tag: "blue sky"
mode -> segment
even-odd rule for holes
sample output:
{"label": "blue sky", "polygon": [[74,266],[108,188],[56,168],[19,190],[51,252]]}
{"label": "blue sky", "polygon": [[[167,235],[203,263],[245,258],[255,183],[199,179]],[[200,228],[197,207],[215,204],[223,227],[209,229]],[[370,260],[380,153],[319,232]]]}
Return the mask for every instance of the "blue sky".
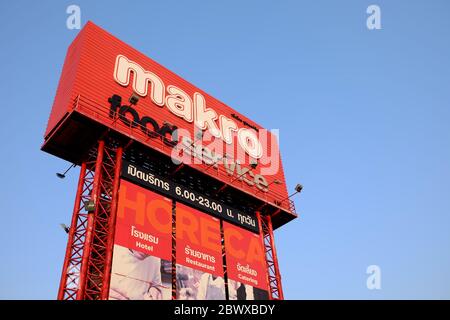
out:
{"label": "blue sky", "polygon": [[[70,221],[78,172],[73,170],[64,181],[57,179],[54,173],[65,169],[69,163],[39,151],[67,47],[78,32],[66,28],[66,7],[72,3],[81,6],[82,22],[92,21],[209,93],[267,128],[279,128],[281,148],[289,189],[299,182],[305,186],[303,193],[295,199],[300,218],[275,232],[286,299],[373,299],[450,298],[450,89],[450,25],[448,1],[329,1],[144,1],[140,2],[116,1],[4,1],[0,3],[2,76],[0,80],[3,120],[0,130],[3,140],[0,174],[2,181],[0,201],[0,299],[52,299],[56,297],[67,237],[57,224]],[[369,31],[366,26],[366,8],[372,4],[380,5],[382,29]],[[374,264],[382,268],[381,290],[368,290],[366,268]]]}

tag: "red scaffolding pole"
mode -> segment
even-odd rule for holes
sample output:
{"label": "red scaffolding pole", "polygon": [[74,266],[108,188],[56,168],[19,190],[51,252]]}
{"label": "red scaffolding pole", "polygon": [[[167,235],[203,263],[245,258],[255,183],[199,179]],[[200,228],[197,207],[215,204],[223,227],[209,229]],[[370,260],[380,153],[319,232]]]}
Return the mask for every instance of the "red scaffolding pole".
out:
{"label": "red scaffolding pole", "polygon": [[172,201],[172,216],[171,214],[172,220],[172,251],[171,255],[172,259],[172,266],[171,270],[172,274],[172,300],[176,300],[177,298],[177,291],[176,270],[176,206],[175,201]]}
{"label": "red scaffolding pole", "polygon": [[260,212],[256,212],[260,233],[261,240],[264,250],[267,269],[268,283],[269,295],[269,299],[274,300],[283,300],[284,298],[282,288],[281,279],[278,262],[274,241],[273,228],[271,218],[270,216],[263,216]]}
{"label": "red scaffolding pole", "polygon": [[57,298],[60,300],[71,299],[75,299],[78,287],[79,274],[84,243],[85,226],[86,220],[85,214],[80,212],[82,199],[85,189],[89,189],[89,186],[87,185],[88,177],[92,173],[87,168],[87,162],[83,162],[81,166],[79,179],[74,207],[70,229],[69,228],[68,240],[59,289]]}
{"label": "red scaffolding pole", "polygon": [[107,300],[109,297],[110,280],[111,276],[112,262],[114,243],[115,229],[116,223],[118,199],[118,195],[120,176],[120,172],[122,165],[122,160],[123,148],[118,146],[116,153],[116,157],[115,170],[113,181],[112,200],[109,221],[108,225],[109,225],[108,235],[107,242],[107,247],[105,261],[105,273],[103,278],[103,282],[101,296],[101,300]]}
{"label": "red scaffolding pole", "polygon": [[75,204],[63,268],[58,296],[60,300],[82,300],[108,299],[108,294],[114,236],[115,217],[117,206],[117,196],[119,183],[122,154],[122,148],[113,140],[107,138],[99,141],[98,145],[90,151],[87,161],[82,163]]}
{"label": "red scaffolding pole", "polygon": [[98,203],[100,188],[100,180],[102,173],[102,165],[104,146],[104,141],[100,140],[98,145],[96,162],[94,172],[94,179],[93,186],[91,192],[91,197],[85,205],[85,206],[90,206],[90,202],[93,202],[95,210],[91,211],[88,207],[87,218],[87,223],[85,235],[85,240],[83,253],[82,258],[80,274],[79,285],[77,296],[77,300],[84,299],[86,290],[86,279],[88,267],[89,258],[91,253],[93,236],[94,232],[93,231],[95,221],[95,214],[98,210]]}

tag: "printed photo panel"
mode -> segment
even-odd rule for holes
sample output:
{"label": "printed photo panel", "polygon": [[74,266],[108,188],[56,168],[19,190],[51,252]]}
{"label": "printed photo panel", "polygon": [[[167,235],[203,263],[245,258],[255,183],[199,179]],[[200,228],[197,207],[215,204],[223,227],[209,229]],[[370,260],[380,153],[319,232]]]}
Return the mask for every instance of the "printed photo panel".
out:
{"label": "printed photo panel", "polygon": [[218,219],[177,202],[176,207],[176,231],[177,289],[177,299],[182,300],[222,300],[226,299],[220,229],[220,222]]}
{"label": "printed photo panel", "polygon": [[238,227],[226,222],[223,222],[228,281],[228,291],[230,300],[268,300],[268,283],[267,270],[262,243],[259,235]]}
{"label": "printed photo panel", "polygon": [[114,247],[109,299],[114,300],[171,300],[171,259],[172,241],[171,237],[172,227],[172,200],[140,187],[125,180],[121,180],[120,184],[115,235],[115,243]]}

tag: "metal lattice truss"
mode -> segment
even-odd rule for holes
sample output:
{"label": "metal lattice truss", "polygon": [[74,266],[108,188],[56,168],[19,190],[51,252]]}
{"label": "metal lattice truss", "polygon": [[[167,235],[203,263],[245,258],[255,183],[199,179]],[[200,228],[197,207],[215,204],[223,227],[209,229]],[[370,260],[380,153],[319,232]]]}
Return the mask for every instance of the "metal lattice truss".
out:
{"label": "metal lattice truss", "polygon": [[122,154],[122,148],[117,146],[112,140],[100,140],[97,146],[90,151],[87,162],[82,162],[71,226],[69,232],[69,237],[58,296],[59,300],[107,299],[109,288],[115,220],[115,212],[117,205],[117,195]]}
{"label": "metal lattice truss", "polygon": [[276,251],[274,243],[274,239],[272,223],[270,216],[263,216],[258,211],[257,216],[259,222],[260,234],[261,239],[263,246],[265,254],[267,269],[269,292],[269,299],[274,300],[282,300],[284,299],[282,290],[281,279],[277,257]]}

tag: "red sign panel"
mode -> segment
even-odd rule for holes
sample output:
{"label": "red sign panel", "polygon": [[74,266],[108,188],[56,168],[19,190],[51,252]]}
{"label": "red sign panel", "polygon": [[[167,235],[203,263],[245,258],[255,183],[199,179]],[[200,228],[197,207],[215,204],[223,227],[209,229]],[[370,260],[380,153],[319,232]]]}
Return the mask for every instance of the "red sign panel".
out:
{"label": "red sign panel", "polygon": [[[62,123],[73,114],[80,114],[96,122],[108,127],[201,171],[252,196],[265,200],[288,211],[292,210],[284,200],[287,196],[285,180],[276,136],[254,122],[203,91],[90,22],[88,22],[69,48],[64,65],[46,132],[44,147],[51,142],[53,150],[64,147],[54,135]],[[77,130],[80,126],[76,125],[71,130]]]}
{"label": "red sign panel", "polygon": [[171,300],[171,259],[172,241],[171,237],[172,227],[172,201],[148,190],[144,189],[121,179],[119,195],[111,277],[109,298],[113,300]]}
{"label": "red sign panel", "polygon": [[264,258],[264,252],[260,237],[260,236],[244,229],[235,226],[223,221],[227,267],[228,279],[254,287],[265,290],[268,290],[267,275],[267,269]]}
{"label": "red sign panel", "polygon": [[221,242],[220,223],[218,219],[177,202],[176,209],[176,251],[177,263],[218,276],[223,276],[223,270]]}
{"label": "red sign panel", "polygon": [[151,191],[145,189],[121,179],[118,205],[115,244],[119,245],[167,260],[171,260],[171,251],[172,241],[171,237],[172,227],[172,201]]}
{"label": "red sign panel", "polygon": [[221,243],[220,222],[218,219],[203,213],[190,207],[177,203],[176,206],[176,265],[177,292],[176,296],[178,300],[224,300],[226,297]]}

